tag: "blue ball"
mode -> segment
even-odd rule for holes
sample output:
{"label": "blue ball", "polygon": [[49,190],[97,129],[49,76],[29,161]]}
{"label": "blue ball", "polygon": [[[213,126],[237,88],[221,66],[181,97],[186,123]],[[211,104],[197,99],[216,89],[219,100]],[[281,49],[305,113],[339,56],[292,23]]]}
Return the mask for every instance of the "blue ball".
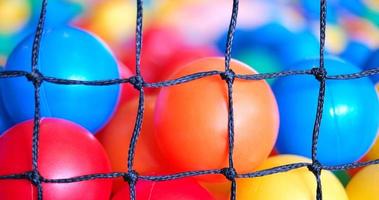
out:
{"label": "blue ball", "polygon": [[[44,76],[53,77],[64,79],[94,81],[92,80],[103,80],[119,78],[117,63],[113,55],[107,47],[98,39],[92,35],[84,31],[74,28],[64,26],[59,28],[49,29],[44,32],[41,44],[38,68]],[[119,85],[105,86],[61,85],[43,82],[40,89],[41,116],[67,119],[81,125],[95,134],[109,119],[114,111],[119,95]],[[16,123],[34,118],[34,89],[32,83],[28,81],[23,77],[18,78],[6,79],[2,81],[2,93],[5,107],[10,115],[11,119]],[[5,66],[5,70],[16,70],[31,71],[31,60],[33,39],[34,35],[30,35],[21,42],[14,50],[11,54]]]}
{"label": "blue ball", "polygon": [[346,48],[342,53],[340,56],[340,57],[353,64],[359,67],[361,67],[366,61],[372,50],[366,45],[358,41],[355,41],[353,40],[349,42]]}
{"label": "blue ball", "polygon": [[284,39],[285,43],[281,45],[277,53],[285,66],[287,67],[304,59],[308,59],[313,58],[319,56],[319,49],[320,47],[319,42],[315,35],[310,31],[312,30],[302,30],[304,31],[297,32],[293,34],[285,40]]}
{"label": "blue ball", "polygon": [[257,43],[260,45],[266,45],[272,47],[270,48],[275,48],[285,42],[293,33],[283,25],[279,22],[273,21],[256,28],[251,31],[250,36],[251,37],[253,41],[253,46]]}
{"label": "blue ball", "polygon": [[[274,55],[276,51],[292,34],[288,29],[278,22],[273,21],[273,22],[268,23],[261,26],[248,29],[236,29],[233,40],[233,55],[238,56],[241,52],[245,52],[254,49],[266,49],[273,52]],[[221,52],[224,52],[226,47],[227,33],[226,31],[221,38],[219,38],[216,45]]]}
{"label": "blue ball", "polygon": [[[311,20],[319,20],[320,16],[320,1],[310,0],[300,0],[300,4],[302,7],[303,12],[306,17]],[[338,19],[338,12],[341,8],[340,9],[341,5],[340,0],[330,0],[328,1],[327,10],[327,22],[337,23]]]}
{"label": "blue ball", "polygon": [[[363,66],[363,69],[366,69],[379,68],[379,49],[377,50],[371,54]],[[377,75],[370,76],[371,79],[375,84],[379,82],[379,74],[375,74]]]}
{"label": "blue ball", "polygon": [[[367,78],[347,80],[326,80],[326,90],[322,121],[319,134],[317,159],[324,165],[336,165],[349,163],[359,160],[369,149],[375,140],[377,134],[379,119],[379,105],[378,98],[373,83]],[[304,76],[296,76],[280,78],[273,84],[273,90],[277,100],[279,108],[281,124],[276,147],[280,153],[301,155],[311,158],[312,134],[315,119],[319,86],[319,82],[312,76],[302,75]],[[329,75],[352,73],[360,71],[358,68],[342,60],[336,58],[328,57],[325,61],[326,69]],[[306,60],[296,64],[292,69],[309,69],[319,65],[319,59],[313,59],[311,60]]]}
{"label": "blue ball", "polygon": [[[1,89],[2,91],[1,83],[0,85],[0,136],[3,133],[12,126],[12,124],[9,118],[9,116],[8,114],[5,110],[2,99],[1,94]],[[0,73],[3,70],[1,66],[0,68]],[[2,79],[0,79],[0,83],[4,80]]]}
{"label": "blue ball", "polygon": [[0,135],[1,135],[8,129],[12,126],[12,124],[9,118],[7,113],[6,113],[3,105],[2,104],[1,99],[0,101]]}

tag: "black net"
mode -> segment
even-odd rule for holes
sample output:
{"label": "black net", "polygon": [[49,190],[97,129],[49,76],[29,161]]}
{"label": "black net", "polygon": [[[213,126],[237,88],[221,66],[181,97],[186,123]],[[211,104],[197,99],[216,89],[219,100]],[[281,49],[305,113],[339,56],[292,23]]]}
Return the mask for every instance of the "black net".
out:
{"label": "black net", "polygon": [[[31,73],[24,71],[6,71],[0,72],[0,78],[25,77],[34,85],[35,97],[35,104],[34,123],[32,147],[32,171],[26,172],[19,174],[1,175],[0,179],[25,179],[30,181],[38,190],[38,199],[43,200],[43,190],[42,183],[68,183],[77,182],[95,179],[112,179],[122,177],[130,186],[130,198],[134,200],[136,197],[136,184],[137,180],[163,181],[176,179],[193,176],[197,176],[211,174],[220,174],[225,176],[231,183],[231,192],[230,199],[236,199],[236,179],[241,178],[251,178],[264,176],[296,169],[306,167],[313,173],[317,182],[317,187],[316,200],[322,200],[322,187],[320,177],[322,170],[343,170],[362,167],[375,164],[379,164],[379,159],[366,162],[359,162],[336,166],[326,166],[321,164],[317,159],[317,148],[318,138],[323,109],[325,92],[326,80],[341,80],[354,79],[379,74],[379,68],[374,68],[357,73],[328,76],[324,64],[326,17],[327,0],[320,0],[320,58],[318,67],[305,70],[292,70],[273,73],[269,73],[246,75],[235,74],[230,67],[233,38],[237,22],[239,4],[238,0],[233,1],[232,14],[228,31],[225,55],[225,71],[209,71],[197,73],[171,80],[161,82],[149,83],[145,82],[140,70],[140,65],[142,41],[143,1],[137,0],[136,53],[136,75],[131,78],[106,80],[89,81],[67,80],[44,76],[38,69],[38,61],[40,44],[47,10],[47,0],[43,0],[41,12],[33,44],[32,59],[32,69]],[[45,82],[49,82],[54,84],[71,85],[85,85],[100,86],[118,84],[129,84],[133,85],[135,89],[139,91],[139,101],[138,112],[133,133],[129,147],[127,165],[129,171],[103,174],[90,174],[77,177],[62,179],[46,179],[39,173],[38,162],[40,115],[40,86]],[[228,120],[229,158],[229,167],[221,169],[195,171],[191,171],[168,175],[159,176],[143,176],[138,174],[133,168],[135,149],[141,128],[144,111],[144,88],[158,88],[171,86],[197,80],[209,76],[220,76],[226,83],[228,87]],[[233,83],[235,79],[251,80],[259,80],[289,76],[294,76],[297,75],[307,75],[314,76],[320,83],[317,108],[313,131],[312,146],[312,163],[295,163],[250,173],[239,174],[235,171],[233,160],[234,138],[233,87]]]}

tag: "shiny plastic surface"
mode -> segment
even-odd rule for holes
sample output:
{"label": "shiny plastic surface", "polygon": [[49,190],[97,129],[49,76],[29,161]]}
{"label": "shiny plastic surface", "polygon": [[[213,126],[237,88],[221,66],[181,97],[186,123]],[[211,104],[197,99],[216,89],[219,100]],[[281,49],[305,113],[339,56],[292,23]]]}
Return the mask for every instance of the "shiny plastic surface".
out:
{"label": "shiny plastic surface", "polygon": [[[45,76],[76,80],[102,80],[119,78],[117,64],[111,52],[106,48],[102,42],[90,34],[81,30],[69,27],[61,27],[59,28],[46,30],[42,39],[39,60],[39,69]],[[110,117],[113,112],[118,100],[120,85],[104,86],[60,85],[44,82],[41,86],[40,92],[41,110],[41,115],[45,117],[52,117],[63,118],[72,121],[81,125],[94,133],[104,125]],[[34,93],[33,84],[27,81],[23,76],[19,78],[6,79],[1,82],[3,87],[2,94],[5,107],[10,115],[11,119],[16,122],[32,119],[34,115]],[[8,60],[5,67],[6,70],[18,70],[31,71],[31,56],[33,36],[32,35],[22,41],[14,50]]]}
{"label": "shiny plastic surface", "polygon": [[[155,136],[162,153],[177,170],[183,171],[213,169],[218,169],[228,166],[228,95],[226,82],[217,75],[174,86],[163,88],[158,96],[155,113],[154,124],[156,128]],[[236,170],[241,173],[251,171],[266,159],[270,153],[276,140],[279,123],[278,108],[273,94],[266,81],[248,81],[235,79],[233,87],[235,138],[234,161]],[[215,58],[206,58],[195,61],[178,70],[171,78],[179,77],[197,72],[215,70],[224,71],[224,58],[219,57]],[[231,60],[231,69],[240,74],[252,74],[257,73],[246,65],[235,60]]]}
{"label": "shiny plastic surface", "polygon": [[[97,173],[109,173],[111,169],[109,161],[103,148],[97,140],[85,129],[71,122],[62,119],[44,118],[41,122],[40,131],[38,168],[40,173],[44,178],[51,179],[71,178],[72,177]],[[4,175],[27,172],[32,170],[32,143],[33,121],[31,120],[19,124],[8,130],[5,134],[0,137],[0,164],[1,162],[0,174]],[[111,191],[112,179],[97,179],[93,180],[71,183],[63,183],[59,184],[47,183],[43,184],[43,196],[45,200],[89,199],[98,200],[109,199]],[[30,181],[22,180],[0,180],[0,199],[27,200],[33,200],[37,199],[37,191]]]}
{"label": "shiny plastic surface", "polygon": [[[140,180],[136,186],[136,200],[210,200],[214,199],[205,189],[200,186],[197,182],[190,178],[181,179],[168,181],[156,182]],[[126,186],[118,192],[113,198],[112,200],[126,200],[130,199],[129,186]]]}
{"label": "shiny plastic surface", "polygon": [[[345,164],[359,160],[369,149],[376,138],[379,120],[379,105],[377,96],[372,83],[368,78],[360,78],[362,79],[344,80],[326,80],[326,88],[325,101],[318,142],[318,159],[322,164],[331,165]],[[304,76],[288,77],[278,79],[272,87],[278,102],[281,122],[279,134],[276,146],[278,151],[281,153],[302,155],[310,158],[311,154],[312,134],[317,104],[317,99],[319,87],[319,82],[312,76],[302,75]],[[357,67],[336,58],[326,58],[325,63],[328,75],[332,75],[357,72],[361,71]],[[318,65],[318,59],[302,61],[290,69],[309,69]]]}

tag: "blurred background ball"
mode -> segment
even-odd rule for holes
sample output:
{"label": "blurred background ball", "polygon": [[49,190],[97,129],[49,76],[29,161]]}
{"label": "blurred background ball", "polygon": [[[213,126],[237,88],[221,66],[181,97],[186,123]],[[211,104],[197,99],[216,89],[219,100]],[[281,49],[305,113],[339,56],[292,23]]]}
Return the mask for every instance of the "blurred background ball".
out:
{"label": "blurred background ball", "polygon": [[0,35],[12,34],[18,31],[27,23],[29,18],[31,14],[31,9],[30,2],[26,0],[0,0]]}
{"label": "blurred background ball", "polygon": [[91,32],[96,34],[109,44],[113,46],[121,44],[134,35],[135,29],[136,7],[135,2],[128,0],[108,0],[104,1],[101,1],[95,4],[93,4],[93,8],[84,15],[83,19],[79,22],[79,26],[84,28]]}
{"label": "blurred background ball", "polygon": [[[365,69],[379,68],[379,49],[377,49],[369,56],[365,63],[363,67]],[[379,81],[379,74],[375,74],[377,75],[370,76],[371,79],[376,85]]]}
{"label": "blurred background ball", "polygon": [[[47,179],[60,179],[98,173],[111,173],[111,168],[108,158],[103,148],[97,140],[86,130],[80,126],[71,122],[65,120],[52,118],[41,118],[38,156],[38,168],[41,175]],[[19,124],[8,130],[5,134],[0,137],[0,161],[2,164],[0,170],[1,175],[24,173],[32,170],[32,145],[33,119]],[[112,183],[111,179],[98,179],[72,183],[42,183],[44,199],[53,199],[60,200],[76,198],[77,199],[87,199],[102,200],[110,197]],[[0,199],[37,199],[37,189],[28,180],[20,179],[18,180],[0,180]]]}
{"label": "blurred background ball", "polygon": [[278,51],[280,58],[282,62],[282,69],[285,69],[300,61],[304,59],[308,59],[313,58],[319,55],[319,43],[316,37],[311,30],[305,29],[294,33],[284,40],[283,45],[279,46],[279,51]]}
{"label": "blurred background ball", "polygon": [[[45,27],[50,27],[50,28],[69,24],[72,20],[81,15],[83,8],[76,0],[49,0],[48,2],[45,23]],[[38,22],[42,6],[42,0],[27,0],[31,3],[32,13],[29,23],[29,29],[34,32]]]}
{"label": "blurred background ball", "polygon": [[[379,119],[379,102],[372,83],[368,78],[354,79],[341,81],[331,80],[327,80],[326,87],[325,101],[318,142],[318,154],[317,158],[323,165],[337,165],[349,163],[359,160],[369,149],[375,140],[377,134]],[[312,135],[316,112],[319,83],[313,76],[305,76],[292,76],[279,79],[274,83],[273,88],[279,107],[281,123],[278,139],[276,145],[277,150],[281,153],[302,155],[311,158]],[[325,65],[328,75],[332,75],[359,72],[360,70],[356,67],[339,59],[330,57],[325,60]],[[311,59],[296,63],[290,70],[310,69],[319,65],[319,59]]]}
{"label": "blurred background ball", "polygon": [[[145,81],[150,82],[155,82],[167,80],[171,74],[175,72],[176,69],[189,62],[203,57],[219,55],[219,52],[210,45],[194,45],[187,41],[186,37],[173,27],[165,26],[153,26],[153,25],[145,29],[143,36],[143,46],[141,54],[141,73],[143,76]],[[124,51],[120,52],[121,59],[125,65],[129,67],[132,72],[135,72],[136,63],[135,62],[136,56],[135,41],[131,39],[124,47]],[[153,89],[147,88],[147,92]]]}
{"label": "blurred background ball", "polygon": [[[38,67],[41,73],[45,76],[54,77],[64,79],[88,81],[95,80],[105,80],[119,78],[119,74],[117,64],[112,54],[109,50],[102,42],[92,35],[84,31],[75,28],[67,27],[58,27],[60,28],[49,29],[45,31],[42,39]],[[111,116],[118,100],[119,94],[119,85],[105,86],[60,85],[44,82],[41,86],[40,92],[41,98],[41,115],[47,117],[54,117],[63,118],[77,123],[94,133],[102,127],[108,120]],[[33,118],[34,114],[34,93],[33,84],[23,77],[18,78],[6,79],[2,81],[2,87],[7,89],[1,91],[5,107],[13,121],[17,123],[23,121]],[[16,70],[31,71],[31,61],[33,37],[35,35],[30,35],[21,42],[14,50],[6,63],[5,70]]]}
{"label": "blurred background ball", "polygon": [[348,43],[346,49],[340,55],[341,58],[359,67],[362,67],[365,63],[372,51],[372,49],[368,46],[362,42],[353,40]]}

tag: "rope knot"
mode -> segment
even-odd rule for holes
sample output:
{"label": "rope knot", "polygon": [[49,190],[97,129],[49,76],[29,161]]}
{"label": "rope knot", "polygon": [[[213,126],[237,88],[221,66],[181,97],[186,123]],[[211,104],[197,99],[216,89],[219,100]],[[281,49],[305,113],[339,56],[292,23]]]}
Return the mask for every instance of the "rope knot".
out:
{"label": "rope knot", "polygon": [[235,78],[235,72],[231,69],[229,69],[224,72],[220,74],[222,79],[228,82],[229,82],[233,83]]}
{"label": "rope knot", "polygon": [[39,171],[29,171],[31,172],[27,172],[26,175],[27,179],[35,186],[37,186],[41,184],[41,177],[39,173],[37,172]]}
{"label": "rope knot", "polygon": [[326,68],[312,68],[311,73],[312,71],[312,73],[318,81],[321,81],[325,79],[327,75],[327,73],[325,69]]}
{"label": "rope knot", "polygon": [[138,75],[137,76],[131,77],[130,82],[134,87],[135,89],[140,90],[142,89],[145,83],[142,77]]}
{"label": "rope knot", "polygon": [[310,165],[308,165],[308,169],[316,175],[320,175],[321,174],[322,166],[320,162],[316,160],[317,161],[315,161]]}
{"label": "rope knot", "polygon": [[233,181],[234,181],[237,175],[237,173],[235,169],[230,167],[222,169],[221,173],[222,171],[222,173],[228,180]]}
{"label": "rope knot", "polygon": [[43,73],[41,73],[37,70],[36,70],[32,72],[27,74],[26,76],[27,80],[33,82],[34,85],[39,85],[37,86],[41,85],[42,82],[44,78],[42,74]]}
{"label": "rope knot", "polygon": [[129,173],[124,174],[123,179],[125,180],[123,181],[127,181],[130,184],[135,184],[137,182],[138,178],[138,176],[139,176],[137,172],[133,170],[129,171],[127,172]]}

